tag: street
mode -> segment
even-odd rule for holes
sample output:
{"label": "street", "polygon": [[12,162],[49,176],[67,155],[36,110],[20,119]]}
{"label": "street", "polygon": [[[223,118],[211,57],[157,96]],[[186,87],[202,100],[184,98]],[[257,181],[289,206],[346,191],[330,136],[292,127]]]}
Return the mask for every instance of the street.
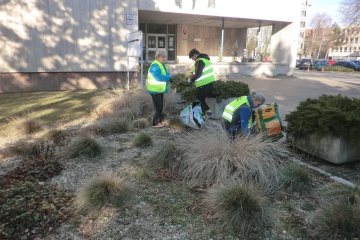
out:
{"label": "street", "polygon": [[[250,89],[254,89],[265,94],[267,103],[277,102],[279,106],[279,111],[283,122],[286,114],[295,109],[299,102],[307,99],[308,98],[316,98],[323,94],[332,95],[336,95],[340,94],[346,96],[360,98],[360,73],[324,72],[312,70],[312,71],[301,70],[295,69],[293,77],[256,78],[244,78],[239,80],[248,84]],[[283,125],[287,125],[285,121]]]}

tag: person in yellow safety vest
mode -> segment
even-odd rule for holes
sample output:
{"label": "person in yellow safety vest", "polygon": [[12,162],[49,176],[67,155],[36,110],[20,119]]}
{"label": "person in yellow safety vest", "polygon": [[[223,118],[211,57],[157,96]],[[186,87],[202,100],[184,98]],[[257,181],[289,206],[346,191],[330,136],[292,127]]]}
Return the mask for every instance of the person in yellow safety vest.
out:
{"label": "person in yellow safety vest", "polygon": [[168,93],[168,87],[171,76],[167,68],[164,64],[166,60],[166,52],[163,50],[158,50],[155,55],[155,59],[150,66],[148,71],[147,82],[147,91],[151,95],[154,107],[154,114],[152,126],[157,127],[163,127],[164,125],[162,117],[163,103],[164,93]]}
{"label": "person in yellow safety vest", "polygon": [[253,121],[253,113],[252,109],[261,106],[265,101],[265,97],[262,93],[258,93],[256,90],[252,90],[249,96],[242,96],[236,99],[231,102],[226,106],[222,115],[222,123],[223,127],[229,134],[234,135],[240,132],[244,134],[249,134]]}
{"label": "person in yellow safety vest", "polygon": [[197,49],[193,48],[189,53],[189,58],[195,61],[193,68],[193,74],[188,80],[189,83],[194,82],[197,89],[196,97],[200,101],[202,112],[205,117],[208,117],[212,115],[210,108],[205,101],[206,97],[212,97],[213,85],[214,80],[215,82],[215,77],[212,66],[211,67],[210,59],[208,55],[203,53],[200,53]]}

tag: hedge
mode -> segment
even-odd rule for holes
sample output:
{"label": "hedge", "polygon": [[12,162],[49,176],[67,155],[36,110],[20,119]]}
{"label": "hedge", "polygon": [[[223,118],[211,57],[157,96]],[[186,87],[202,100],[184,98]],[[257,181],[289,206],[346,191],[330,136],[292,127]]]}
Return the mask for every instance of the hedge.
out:
{"label": "hedge", "polygon": [[288,131],[297,136],[315,133],[322,135],[330,133],[338,137],[344,137],[353,142],[360,142],[360,99],[337,95],[338,96],[330,95],[323,95],[316,99],[308,99],[299,103],[299,104],[295,110],[286,115],[285,119],[288,123]]}
{"label": "hedge", "polygon": [[[218,103],[223,99],[227,99],[229,98],[242,96],[249,95],[250,91],[248,85],[242,82],[228,81],[214,81],[214,91],[220,95],[216,99]],[[171,87],[177,91],[180,94],[181,98],[188,102],[193,102],[196,98],[196,88],[194,84],[188,84],[187,79],[191,76],[190,72],[185,74],[176,74],[172,76]]]}

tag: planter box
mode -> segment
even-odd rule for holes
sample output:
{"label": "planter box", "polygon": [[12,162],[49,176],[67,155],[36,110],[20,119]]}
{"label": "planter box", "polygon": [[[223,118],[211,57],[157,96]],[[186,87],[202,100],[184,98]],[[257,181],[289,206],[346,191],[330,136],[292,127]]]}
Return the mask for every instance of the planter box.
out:
{"label": "planter box", "polygon": [[351,162],[360,161],[360,148],[359,144],[353,143],[342,137],[336,137],[329,135],[324,136],[320,136],[317,134],[313,134],[297,138],[293,138],[292,136],[288,136],[288,140],[290,140],[295,148],[315,156],[336,164],[339,164]]}
{"label": "planter box", "polygon": [[222,114],[226,106],[227,105],[236,98],[231,98],[222,100],[220,103],[217,102],[215,98],[206,98],[206,102],[210,108],[213,114],[212,118],[215,119],[220,119],[222,118]]}

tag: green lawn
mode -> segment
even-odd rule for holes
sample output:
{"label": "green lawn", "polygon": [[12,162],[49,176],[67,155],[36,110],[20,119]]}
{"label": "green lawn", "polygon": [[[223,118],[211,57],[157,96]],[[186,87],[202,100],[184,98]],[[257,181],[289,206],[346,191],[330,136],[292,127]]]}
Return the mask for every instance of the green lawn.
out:
{"label": "green lawn", "polygon": [[21,116],[25,114],[29,114],[29,116],[39,118],[45,123],[51,124],[58,122],[65,122],[74,120],[82,117],[88,115],[93,108],[98,104],[99,104],[102,98],[107,92],[107,90],[74,90],[70,91],[54,91],[32,92],[4,93],[0,93],[0,129],[3,131],[9,117]]}

